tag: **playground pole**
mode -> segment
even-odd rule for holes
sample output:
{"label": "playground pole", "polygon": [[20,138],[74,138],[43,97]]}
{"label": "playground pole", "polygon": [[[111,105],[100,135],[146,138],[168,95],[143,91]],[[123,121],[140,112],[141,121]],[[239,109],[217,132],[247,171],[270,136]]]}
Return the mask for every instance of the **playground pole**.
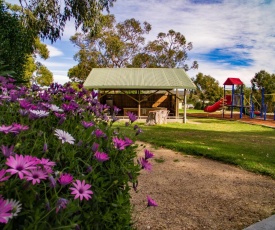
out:
{"label": "playground pole", "polygon": [[254,118],[254,106],[252,92],[250,95],[250,101],[251,109],[250,114],[250,118]]}
{"label": "playground pole", "polygon": [[264,93],[265,89],[263,87],[261,91],[262,95],[261,106],[261,115],[260,113],[261,117],[263,117],[264,109],[265,104],[264,103]]}
{"label": "playground pole", "polygon": [[234,100],[234,85],[232,85],[232,98],[231,111],[231,120],[233,117],[233,108],[235,103]]}
{"label": "playground pole", "polygon": [[240,96],[241,97],[240,100],[241,105],[240,108],[240,120],[242,118],[242,114],[244,111],[244,105],[243,107],[244,100],[243,89],[243,85],[241,85],[241,89]]}

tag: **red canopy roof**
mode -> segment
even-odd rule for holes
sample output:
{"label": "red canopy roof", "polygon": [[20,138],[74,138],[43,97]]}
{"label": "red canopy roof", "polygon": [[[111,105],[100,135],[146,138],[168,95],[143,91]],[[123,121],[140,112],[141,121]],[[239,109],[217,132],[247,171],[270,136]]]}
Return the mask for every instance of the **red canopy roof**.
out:
{"label": "red canopy roof", "polygon": [[243,85],[243,82],[238,78],[228,78],[224,83],[223,85]]}

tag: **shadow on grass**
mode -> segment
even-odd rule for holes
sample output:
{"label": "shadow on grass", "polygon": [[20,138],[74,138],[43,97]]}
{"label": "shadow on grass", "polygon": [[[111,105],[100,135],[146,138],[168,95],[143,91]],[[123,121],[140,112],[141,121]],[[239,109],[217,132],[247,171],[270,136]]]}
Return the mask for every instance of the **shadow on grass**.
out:
{"label": "shadow on grass", "polygon": [[139,125],[143,132],[136,137],[138,140],[150,143],[158,147],[164,147],[186,154],[200,156],[230,164],[236,165],[246,170],[265,175],[275,178],[275,130],[273,129],[259,126],[254,126],[233,121],[220,120],[216,119],[196,119],[194,121],[202,123],[202,125],[195,124],[175,124],[151,126]]}

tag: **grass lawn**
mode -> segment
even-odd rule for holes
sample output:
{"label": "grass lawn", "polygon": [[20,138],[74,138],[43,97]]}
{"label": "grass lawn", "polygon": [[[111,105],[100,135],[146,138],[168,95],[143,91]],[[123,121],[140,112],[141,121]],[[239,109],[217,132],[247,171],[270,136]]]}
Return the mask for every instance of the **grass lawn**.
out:
{"label": "grass lawn", "polygon": [[[271,177],[275,178],[275,129],[241,123],[236,121],[219,120],[217,119],[196,118],[192,119],[187,119],[193,123],[184,124],[180,123],[169,123],[165,125],[147,126],[141,123],[137,123],[144,132],[135,137],[138,140],[150,143],[157,147],[160,146],[175,150],[187,154],[201,156],[240,166],[241,167],[247,170],[271,176]],[[133,130],[133,126],[121,128],[121,131],[127,133]]]}
{"label": "grass lawn", "polygon": [[[204,110],[191,109],[187,109],[187,113],[204,113]],[[183,114],[184,113],[184,109],[179,109],[179,114]]]}

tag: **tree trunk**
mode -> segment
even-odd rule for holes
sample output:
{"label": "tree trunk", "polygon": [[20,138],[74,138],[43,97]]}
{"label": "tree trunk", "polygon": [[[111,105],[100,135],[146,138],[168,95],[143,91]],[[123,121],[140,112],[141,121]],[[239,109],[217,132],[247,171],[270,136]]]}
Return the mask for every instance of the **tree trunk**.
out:
{"label": "tree trunk", "polygon": [[146,123],[146,125],[150,125],[163,124],[167,124],[167,118],[170,111],[168,110],[159,110],[157,111],[150,111],[147,118]]}

